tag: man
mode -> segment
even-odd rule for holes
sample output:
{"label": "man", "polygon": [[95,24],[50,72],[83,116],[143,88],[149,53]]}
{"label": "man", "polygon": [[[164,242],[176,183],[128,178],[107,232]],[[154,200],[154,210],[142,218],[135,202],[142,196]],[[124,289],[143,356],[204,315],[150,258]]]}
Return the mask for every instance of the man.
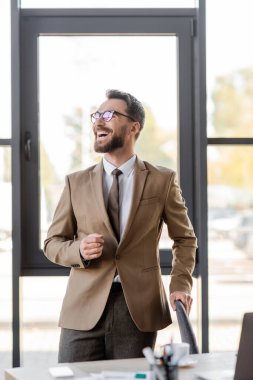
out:
{"label": "man", "polygon": [[195,261],[196,239],[182,196],[173,171],[162,167],[158,167],[142,161],[134,154],[134,146],[144,124],[145,114],[142,104],[132,95],[116,90],[108,90],[107,99],[91,117],[95,141],[95,151],[105,154],[99,164],[67,176],[64,190],[56,210],[45,244],[45,255],[52,261],[60,265],[72,267],[60,317],[61,334],[59,352],[59,362],[66,362],[126,358],[142,356],[142,348],[146,346],[154,347],[157,331],[164,328],[171,323],[170,312],[161,276],[158,245],[163,223],[167,224],[170,237],[174,240],[173,251],[173,266],[171,274],[170,295],[171,306],[175,311],[175,299],[181,299],[189,314],[192,301],[190,294],[192,283],[192,273]]}

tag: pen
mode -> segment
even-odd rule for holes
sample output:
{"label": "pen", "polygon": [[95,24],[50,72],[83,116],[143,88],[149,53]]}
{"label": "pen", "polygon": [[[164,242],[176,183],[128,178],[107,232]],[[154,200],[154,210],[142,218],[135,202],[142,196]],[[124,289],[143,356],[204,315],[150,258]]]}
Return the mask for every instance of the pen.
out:
{"label": "pen", "polygon": [[154,356],[152,349],[149,347],[145,347],[142,351],[144,355],[149,363],[153,368],[158,380],[164,380],[164,376],[162,372],[158,366],[157,366],[155,357]]}

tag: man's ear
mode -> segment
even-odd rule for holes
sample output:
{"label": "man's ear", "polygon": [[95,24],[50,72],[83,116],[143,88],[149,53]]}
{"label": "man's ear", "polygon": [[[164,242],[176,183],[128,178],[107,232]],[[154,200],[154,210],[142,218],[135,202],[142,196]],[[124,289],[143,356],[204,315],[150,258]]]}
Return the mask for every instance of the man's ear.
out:
{"label": "man's ear", "polygon": [[131,132],[133,132],[135,136],[140,132],[141,126],[140,128],[140,123],[136,121],[131,125]]}

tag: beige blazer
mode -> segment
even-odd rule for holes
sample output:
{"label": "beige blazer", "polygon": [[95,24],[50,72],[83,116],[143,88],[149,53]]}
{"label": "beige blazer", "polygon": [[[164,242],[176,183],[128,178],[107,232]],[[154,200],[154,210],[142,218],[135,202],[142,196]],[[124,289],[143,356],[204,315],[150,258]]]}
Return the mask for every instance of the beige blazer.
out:
{"label": "beige blazer", "polygon": [[[104,204],[102,185],[103,166],[102,162],[85,170],[74,173],[66,177],[66,184],[55,212],[54,218],[45,243],[44,251],[47,258],[54,263],[71,268],[68,284],[62,307],[59,323],[61,327],[80,330],[90,330],[96,325],[104,310],[116,269],[120,276],[126,302],[132,318],[138,328],[143,331],[156,331],[165,327],[171,323],[171,318],[168,303],[162,281],[159,260],[159,250],[158,245],[163,222],[167,224],[170,237],[174,240],[173,251],[173,267],[171,275],[170,291],[179,291],[190,292],[192,284],[191,276],[195,262],[196,238],[190,221],[187,215],[187,210],[173,171],[162,167],[156,167],[137,158],[134,177],[133,199],[128,221],[119,245],[114,235]],[[102,256],[96,260],[92,260],[89,266],[85,268],[80,257],[79,250],[80,240],[91,233],[98,233],[103,235],[105,241]]]}

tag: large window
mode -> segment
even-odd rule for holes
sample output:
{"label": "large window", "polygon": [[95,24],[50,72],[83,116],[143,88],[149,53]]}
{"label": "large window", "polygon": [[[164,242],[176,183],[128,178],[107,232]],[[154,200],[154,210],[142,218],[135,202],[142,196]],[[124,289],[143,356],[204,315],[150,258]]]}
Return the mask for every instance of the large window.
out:
{"label": "large window", "polygon": [[[194,205],[193,143],[193,120],[195,116],[192,107],[194,94],[193,83],[193,51],[194,25],[196,18],[195,10],[181,11],[181,16],[175,19],[174,14],[169,11],[165,12],[141,11],[128,12],[116,10],[110,15],[98,11],[87,12],[78,10],[77,17],[66,17],[68,10],[61,10],[58,16],[46,17],[42,10],[37,11],[23,10],[22,15],[22,133],[24,144],[24,154],[22,158],[23,182],[23,215],[22,274],[68,274],[68,269],[51,264],[44,256],[41,248],[67,173],[88,167],[101,159],[93,150],[93,138],[89,119],[89,115],[104,99],[106,88],[119,88],[134,94],[144,102],[147,117],[144,129],[137,144],[137,152],[142,158],[177,170],[193,224],[195,224]],[[171,264],[171,258],[168,253],[171,246],[165,229],[161,242],[161,248],[166,249],[161,259],[162,267],[168,269]]]}
{"label": "large window", "polygon": [[[196,9],[181,11],[176,19],[170,12],[147,12],[135,11],[123,12],[115,9],[112,14],[92,11],[92,15],[78,10],[78,17],[68,16],[67,10],[53,11],[54,17],[47,17],[48,11],[22,10],[22,58],[21,67],[22,101],[22,141],[24,145],[22,160],[23,193],[22,218],[22,307],[21,329],[23,364],[27,366],[39,351],[41,362],[54,363],[57,357],[59,334],[57,323],[61,303],[68,278],[55,276],[68,274],[68,270],[54,265],[45,258],[42,252],[43,243],[64,183],[65,174],[86,168],[102,158],[93,152],[93,141],[89,115],[104,100],[106,88],[118,88],[132,93],[143,102],[146,110],[146,124],[137,143],[137,152],[141,158],[177,170],[193,223],[197,224],[194,206],[194,144],[193,121],[195,117],[192,105],[195,94],[193,80],[193,65]],[[165,229],[161,241],[161,262],[164,274],[163,279],[166,290],[169,291],[170,251],[171,245]],[[172,340],[180,340],[176,322],[176,316],[173,312],[174,326],[159,332],[157,346]],[[198,329],[198,279],[194,278],[194,302],[192,315],[196,336]]]}
{"label": "large window", "polygon": [[0,105],[0,290],[0,369],[0,377],[1,379],[4,368],[12,366],[12,271],[12,197],[11,140],[11,95],[10,66],[10,1],[0,2],[0,43],[1,49],[0,72],[0,96],[1,100]]}
{"label": "large window", "polygon": [[210,351],[237,349],[240,333],[243,314],[253,309],[252,293],[253,285],[253,183],[251,174],[253,170],[253,115],[252,110],[253,88],[253,64],[252,57],[247,48],[251,42],[253,28],[250,16],[253,10],[252,2],[246,0],[242,2],[236,1],[228,4],[225,0],[207,2],[207,73],[208,107],[208,208],[209,252],[209,295],[210,327]]}
{"label": "large window", "polygon": [[[147,116],[146,125],[137,144],[137,152],[142,158],[177,170],[192,222],[199,237],[202,264],[201,269],[205,268],[205,224],[202,220],[205,202],[199,202],[203,186],[199,186],[201,171],[205,166],[205,160],[198,159],[201,154],[197,131],[202,124],[199,110],[205,110],[204,101],[197,96],[205,90],[205,79],[200,77],[200,41],[203,35],[204,10],[202,13],[202,26],[198,24],[200,17],[195,0],[162,0],[155,3],[151,0],[139,1],[106,1],[106,7],[104,1],[76,0],[66,1],[23,0],[19,2],[7,1],[0,3],[0,38],[9,39],[0,64],[1,87],[0,164],[1,209],[4,222],[0,226],[1,287],[6,290],[0,297],[0,336],[1,366],[11,367],[11,346],[13,345],[12,365],[29,364],[35,361],[47,365],[56,363],[59,334],[57,322],[69,270],[52,264],[43,256],[42,245],[64,182],[64,176],[70,172],[84,168],[100,159],[93,151],[89,115],[104,99],[106,88],[118,88],[131,92],[143,101]],[[171,246],[165,230],[161,240],[161,262],[164,284],[168,292],[171,263]],[[199,285],[207,282],[206,277],[198,278],[200,265],[196,266],[193,291],[194,301],[192,317],[196,333],[200,338],[199,319]],[[159,333],[157,344],[167,343],[170,339],[179,340],[178,330],[175,322],[173,326]],[[8,3],[11,7],[11,27],[12,49],[10,49],[10,35],[2,27],[8,23],[9,13],[1,10]],[[12,111],[10,105],[10,68],[12,68]],[[202,335],[207,347],[206,329]],[[11,193],[14,206],[11,213]],[[23,360],[20,364],[20,348]],[[10,259],[13,245],[13,260]],[[10,65],[10,50],[12,54],[12,61]],[[202,303],[205,310],[205,296]]]}

